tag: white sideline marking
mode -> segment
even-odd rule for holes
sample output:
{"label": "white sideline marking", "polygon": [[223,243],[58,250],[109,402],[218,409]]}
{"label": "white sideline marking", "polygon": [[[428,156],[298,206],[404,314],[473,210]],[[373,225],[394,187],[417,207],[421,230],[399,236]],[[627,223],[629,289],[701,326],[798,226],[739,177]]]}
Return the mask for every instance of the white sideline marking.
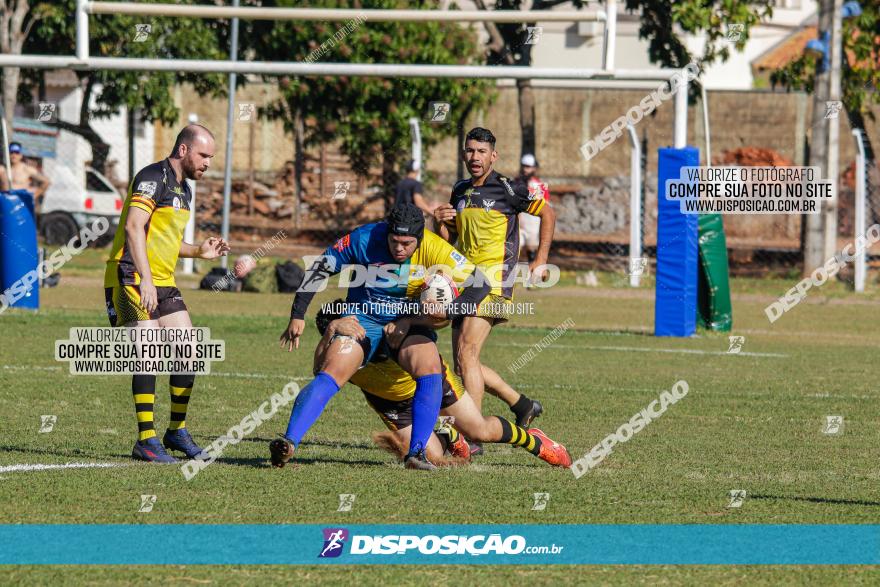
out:
{"label": "white sideline marking", "polygon": [[103,468],[126,467],[134,464],[122,463],[94,463],[74,462],[76,463],[56,464],[23,464],[4,466],[0,466],[0,473],[36,471],[61,469],[84,468]]}
{"label": "white sideline marking", "polygon": [[[669,349],[637,347],[607,346],[579,345],[559,345],[550,343],[553,347],[598,350],[620,351],[629,352],[653,352],[708,355],[732,355],[762,357],[772,357],[785,358],[790,355],[775,353],[761,353],[749,352],[729,353],[725,351],[710,351],[691,349]],[[509,343],[509,346],[526,347],[532,347],[536,344],[516,343]]]}

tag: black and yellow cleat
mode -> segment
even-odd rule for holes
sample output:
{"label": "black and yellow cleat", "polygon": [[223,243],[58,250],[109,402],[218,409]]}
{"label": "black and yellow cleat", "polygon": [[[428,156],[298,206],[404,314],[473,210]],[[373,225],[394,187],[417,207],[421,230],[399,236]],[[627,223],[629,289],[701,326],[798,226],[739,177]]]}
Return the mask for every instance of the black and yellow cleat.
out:
{"label": "black and yellow cleat", "polygon": [[516,422],[517,426],[527,429],[531,424],[533,420],[542,414],[543,408],[540,402],[536,400],[530,400],[527,409],[520,413],[515,413],[517,417]]}

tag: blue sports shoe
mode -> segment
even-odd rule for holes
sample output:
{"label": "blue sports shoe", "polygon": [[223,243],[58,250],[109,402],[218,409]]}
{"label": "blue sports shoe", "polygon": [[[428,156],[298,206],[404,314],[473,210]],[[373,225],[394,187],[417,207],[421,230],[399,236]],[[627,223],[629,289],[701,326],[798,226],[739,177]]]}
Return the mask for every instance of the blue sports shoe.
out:
{"label": "blue sports shoe", "polygon": [[144,441],[139,441],[135,443],[131,456],[135,459],[149,462],[160,463],[177,463],[178,461],[167,453],[157,437],[154,436]]}
{"label": "blue sports shoe", "polygon": [[167,449],[181,452],[185,454],[187,458],[193,459],[198,458],[205,458],[204,451],[196,444],[186,428],[176,430],[167,430],[163,438],[163,444]]}

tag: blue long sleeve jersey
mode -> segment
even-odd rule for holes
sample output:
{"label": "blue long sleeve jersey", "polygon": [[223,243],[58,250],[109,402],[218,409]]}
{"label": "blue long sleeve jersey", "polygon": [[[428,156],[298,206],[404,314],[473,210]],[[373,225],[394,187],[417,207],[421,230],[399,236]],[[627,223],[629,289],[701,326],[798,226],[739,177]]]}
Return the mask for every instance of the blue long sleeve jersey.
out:
{"label": "blue long sleeve jersey", "polygon": [[348,306],[362,309],[357,313],[363,313],[381,322],[390,322],[404,314],[414,312],[413,303],[418,297],[426,277],[440,271],[450,277],[459,287],[468,282],[458,299],[447,308],[447,317],[451,319],[465,315],[472,315],[478,305],[492,288],[489,282],[467,258],[441,237],[427,230],[412,257],[401,263],[395,261],[389,250],[387,222],[364,224],[341,238],[328,248],[313,262],[296,294],[291,311],[291,318],[303,319],[314,294],[326,288],[328,277],[339,273],[346,267],[352,268],[346,301]]}

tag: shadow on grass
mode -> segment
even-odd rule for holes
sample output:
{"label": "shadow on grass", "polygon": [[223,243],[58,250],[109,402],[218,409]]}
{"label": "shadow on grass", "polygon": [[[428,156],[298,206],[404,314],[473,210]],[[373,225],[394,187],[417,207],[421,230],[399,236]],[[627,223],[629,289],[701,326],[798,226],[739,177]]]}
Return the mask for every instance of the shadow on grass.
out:
{"label": "shadow on grass", "polygon": [[[364,442],[360,443],[346,442],[341,442],[319,439],[315,439],[307,441],[302,441],[299,445],[303,447],[316,446],[343,449],[367,449],[376,448],[375,444]],[[280,436],[270,437],[271,438],[259,437],[243,438],[242,442],[268,443]]]}
{"label": "shadow on grass", "polygon": [[[297,458],[290,463],[294,466],[298,464],[310,465],[315,464],[335,464],[350,465],[379,466],[383,467],[393,463],[389,460],[348,460],[329,458]],[[223,464],[271,469],[268,456],[265,458],[220,458],[215,462]],[[289,464],[286,468],[291,468]]]}
{"label": "shadow on grass", "polygon": [[849,505],[872,506],[880,506],[880,502],[875,501],[857,500],[838,499],[817,497],[785,496],[755,494],[748,497],[752,499],[789,500],[825,504]]}

